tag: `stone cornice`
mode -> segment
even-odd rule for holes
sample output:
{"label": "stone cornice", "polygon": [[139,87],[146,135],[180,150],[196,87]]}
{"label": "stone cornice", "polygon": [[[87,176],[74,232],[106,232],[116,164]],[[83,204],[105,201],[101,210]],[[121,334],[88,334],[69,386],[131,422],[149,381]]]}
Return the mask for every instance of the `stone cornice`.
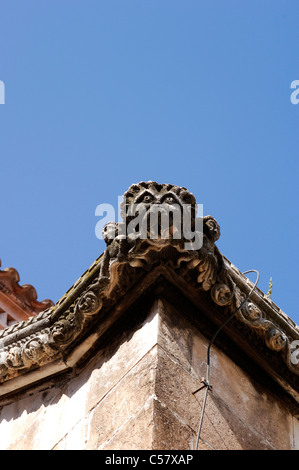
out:
{"label": "stone cornice", "polygon": [[[1,380],[0,395],[4,395],[60,371],[73,367],[108,327],[110,328],[120,316],[127,303],[138,299],[139,294],[154,282],[157,276],[165,275],[169,281],[189,285],[196,298],[208,294],[211,304],[222,311],[224,316],[229,316],[238,308],[252,287],[252,283],[231,263],[220,253],[215,243],[220,235],[219,226],[213,217],[207,215],[203,220],[203,246],[198,250],[186,249],[185,238],[130,239],[118,236],[117,231],[114,240],[106,239],[107,247],[105,251],[56,304],[27,321],[16,324],[0,333],[0,374]],[[275,365],[278,357],[280,370],[272,374],[293,397],[298,399],[298,390],[294,384],[298,384],[299,366],[292,359],[292,344],[299,339],[299,328],[281,310],[257,288],[236,316],[235,321],[244,326],[245,336],[249,330],[257,333],[271,355]],[[138,197],[146,191],[161,201],[162,196],[172,194],[179,200],[194,203],[194,197],[185,188],[169,185],[161,185],[151,182],[143,182],[132,186],[126,194],[126,203],[122,207],[122,212]],[[290,374],[294,378],[293,383],[288,385]],[[256,348],[248,339],[250,349]],[[268,368],[269,373],[274,366],[270,364]],[[285,372],[280,364],[284,364]]]}

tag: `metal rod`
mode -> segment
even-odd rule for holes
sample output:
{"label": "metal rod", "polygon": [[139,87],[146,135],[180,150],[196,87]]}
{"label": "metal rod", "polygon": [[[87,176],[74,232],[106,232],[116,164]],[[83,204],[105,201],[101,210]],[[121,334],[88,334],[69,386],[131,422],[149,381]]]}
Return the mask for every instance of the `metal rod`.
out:
{"label": "metal rod", "polygon": [[210,341],[207,351],[207,361],[206,378],[204,381],[204,385],[199,389],[195,392],[192,393],[195,394],[204,387],[206,387],[201,416],[197,436],[195,450],[198,450],[198,446],[202,427],[205,410],[208,393],[211,387],[209,380],[210,376],[210,351],[215,339],[219,333],[226,325],[236,314],[243,306],[247,301],[255,289],[259,280],[259,272],[256,270],[249,270],[242,273],[244,275],[251,272],[255,272],[257,276],[254,286],[244,300],[242,301],[240,305],[234,312],[218,329]]}

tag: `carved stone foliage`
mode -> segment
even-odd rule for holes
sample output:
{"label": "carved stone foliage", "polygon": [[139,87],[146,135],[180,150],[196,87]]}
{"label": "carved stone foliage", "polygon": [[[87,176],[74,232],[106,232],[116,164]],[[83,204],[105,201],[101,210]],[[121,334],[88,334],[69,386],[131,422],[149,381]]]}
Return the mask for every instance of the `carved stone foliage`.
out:
{"label": "carved stone foliage", "polygon": [[82,324],[78,316],[68,311],[49,327],[32,334],[3,348],[0,352],[0,378],[6,380],[17,375],[17,371],[31,368],[37,365],[40,366],[50,361],[62,356],[62,352],[73,340],[78,334],[81,329]]}
{"label": "carved stone foliage", "polygon": [[299,365],[297,361],[295,362],[292,357],[292,345],[294,341],[293,338],[289,338],[273,321],[266,319],[259,307],[249,300],[237,314],[239,319],[244,323],[254,329],[263,337],[268,348],[276,352],[281,354],[289,369],[293,371],[295,374],[299,375]]}
{"label": "carved stone foliage", "polygon": [[[124,296],[129,288],[146,272],[161,264],[174,271],[201,291],[209,292],[213,302],[224,309],[229,316],[238,307],[245,296],[236,285],[231,276],[222,255],[215,244],[220,236],[220,228],[216,220],[210,215],[202,217],[200,221],[196,214],[196,199],[186,188],[149,181],[132,185],[125,194],[121,207],[122,221],[117,223],[112,221],[105,226],[103,234],[107,246],[96,274],[89,283],[82,279],[83,288],[66,310],[57,315],[54,307],[46,316],[48,326],[8,345],[0,350],[0,379],[7,380],[22,371],[44,364],[58,357],[63,357],[64,350],[70,346],[87,324],[92,324],[93,319],[104,309],[112,305]],[[264,316],[259,308],[249,300],[238,313],[237,318],[263,336],[266,345],[272,350],[282,355],[289,368],[299,375],[299,366],[291,363],[290,346],[293,338],[287,338],[280,328]],[[163,226],[163,216],[168,215],[168,226]],[[189,224],[187,231],[182,224],[187,220]],[[135,232],[130,230],[136,219]],[[201,240],[200,247],[193,241]],[[142,223],[145,231],[139,231]],[[155,222],[151,224],[152,216]]]}

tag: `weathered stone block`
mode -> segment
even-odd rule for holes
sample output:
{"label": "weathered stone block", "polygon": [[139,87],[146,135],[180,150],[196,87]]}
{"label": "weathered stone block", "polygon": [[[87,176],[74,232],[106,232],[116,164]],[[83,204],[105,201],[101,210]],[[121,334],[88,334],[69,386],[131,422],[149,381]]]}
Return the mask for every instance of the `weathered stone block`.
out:
{"label": "weathered stone block", "polygon": [[[2,407],[0,414],[0,441],[3,449],[93,449],[114,450],[121,449],[194,450],[205,389],[195,394],[206,371],[206,356],[208,341],[200,331],[168,302],[157,300],[153,304],[146,319],[132,329],[122,329],[107,346],[98,349],[93,358],[80,369],[67,376],[63,376],[43,390],[34,392]],[[213,388],[209,393],[198,450],[216,449],[295,449],[299,447],[298,420],[293,417],[286,406],[271,393],[259,384],[217,347],[213,347],[211,355],[211,373],[210,378]]]}

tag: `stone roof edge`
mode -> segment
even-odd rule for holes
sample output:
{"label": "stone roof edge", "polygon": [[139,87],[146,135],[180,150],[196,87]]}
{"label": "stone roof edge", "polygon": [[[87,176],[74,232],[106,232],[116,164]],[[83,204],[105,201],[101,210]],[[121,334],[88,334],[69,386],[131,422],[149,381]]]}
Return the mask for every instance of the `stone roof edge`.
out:
{"label": "stone roof edge", "polygon": [[[0,346],[7,346],[12,343],[31,335],[33,333],[40,331],[51,323],[52,324],[80,295],[88,286],[88,282],[92,282],[93,278],[99,273],[103,254],[101,254],[95,261],[77,280],[57,302],[56,304],[34,316],[29,319],[17,323],[0,331]],[[290,335],[294,335],[295,339],[299,338],[299,326],[268,297],[257,287],[250,297],[260,309],[268,314],[268,319],[271,319],[282,328],[283,332]],[[234,282],[247,294],[254,285],[231,261],[224,257],[226,266]]]}
{"label": "stone roof edge", "polygon": [[57,302],[56,304],[31,317],[30,319],[19,322],[0,331],[0,348],[8,345],[34,333],[40,331],[47,326],[55,322],[59,317],[81,293],[85,289],[88,284],[88,282],[99,270],[103,254],[101,254],[94,262],[77,280]]}
{"label": "stone roof edge", "polygon": [[[273,356],[275,364],[280,364],[284,384],[289,380],[295,385],[299,374],[299,365],[291,362],[291,343],[299,338],[298,326],[258,289],[253,292],[251,298],[243,305],[244,300],[253,285],[235,266],[220,253],[215,243],[220,235],[220,227],[212,216],[204,216],[203,221],[203,243],[200,249],[190,248],[190,240],[183,238],[169,238],[147,239],[118,236],[118,224],[112,223],[117,235],[113,239],[105,237],[107,247],[103,254],[98,258],[53,307],[26,321],[5,330],[0,334],[0,378],[3,384],[8,381],[14,381],[25,373],[28,377],[39,368],[47,368],[47,364],[60,360],[67,361],[68,356],[80,340],[80,336],[106,312],[118,303],[133,286],[137,285],[144,274],[148,277],[158,263],[192,286],[193,292],[206,292],[217,306],[223,307],[224,314],[230,316],[238,307],[242,306],[236,316],[237,321],[245,325],[247,333],[251,329],[258,333]],[[133,186],[129,194],[132,200],[143,193],[152,194],[156,191],[158,199],[163,196],[185,199],[189,199],[188,191],[183,188],[175,187],[175,192],[167,185],[154,186],[151,182]],[[0,393],[7,388],[0,385]],[[282,365],[283,361],[288,370]],[[278,357],[283,360],[277,362]]]}
{"label": "stone roof edge", "polygon": [[[252,294],[251,293],[251,298],[260,309],[269,315],[270,319],[271,319],[281,327],[285,333],[292,334],[297,337],[299,334],[299,326],[279,307],[261,290],[257,286]],[[253,283],[229,260],[225,257],[224,257],[227,268],[232,278],[240,288],[243,288],[246,293],[253,287]]]}
{"label": "stone roof edge", "polygon": [[[14,391],[23,386],[34,382],[36,378],[43,378],[54,371],[62,371],[74,366],[76,361],[66,359],[58,348],[52,350],[53,344],[49,345],[49,330],[55,328],[55,324],[61,323],[61,317],[66,318],[65,312],[69,309],[70,305],[79,302],[88,293],[99,273],[103,262],[102,254],[91,266],[74,284],[58,302],[55,306],[20,324],[18,329],[8,328],[9,332],[5,338],[7,342],[4,349],[12,351],[21,344],[22,346],[38,339],[47,351],[46,361],[42,361],[39,366],[23,376],[23,363],[18,372],[18,358],[14,364],[15,357],[13,352],[11,366],[17,372],[8,380],[11,384],[6,381],[0,386],[0,395]],[[251,295],[254,302],[262,312],[264,321],[267,326],[266,330],[264,325],[258,322],[244,319],[246,324],[256,329],[262,329],[269,331],[278,330],[280,335],[299,340],[298,326],[267,298],[262,291],[258,290]],[[252,282],[239,271],[229,260],[225,259],[225,263],[229,274],[238,288],[246,295],[252,286]],[[296,395],[292,391],[285,380],[280,381],[278,377],[278,381],[296,400]],[[85,352],[84,347],[80,348],[70,354],[77,358],[81,350]],[[69,342],[62,341],[63,346]],[[26,353],[30,359],[30,353]]]}

